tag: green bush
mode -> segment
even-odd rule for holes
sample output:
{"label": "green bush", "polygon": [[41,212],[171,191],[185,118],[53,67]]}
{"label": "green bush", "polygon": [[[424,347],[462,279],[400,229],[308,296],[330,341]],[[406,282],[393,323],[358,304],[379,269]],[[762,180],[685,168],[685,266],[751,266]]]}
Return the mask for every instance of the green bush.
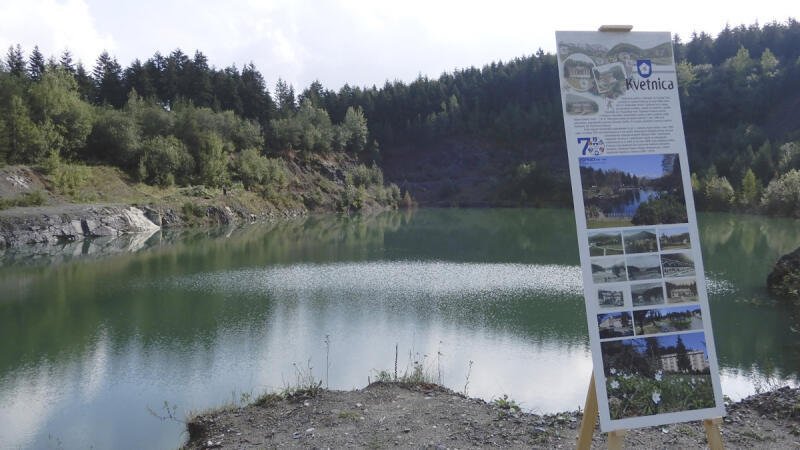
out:
{"label": "green bush", "polygon": [[32,192],[22,194],[21,196],[11,199],[0,199],[0,210],[17,206],[21,207],[32,206],[39,206],[46,203],[47,197],[42,191],[37,190]]}
{"label": "green bush", "polygon": [[351,185],[357,187],[363,187],[365,188],[373,186],[382,186],[384,181],[382,172],[380,168],[376,166],[370,167],[360,164],[345,174],[345,181],[347,185]]}
{"label": "green bush", "polygon": [[190,219],[193,218],[201,218],[206,216],[206,208],[200,205],[195,204],[191,202],[185,202],[182,206],[181,210],[184,215],[185,216]]}
{"label": "green bush", "polygon": [[704,197],[706,205],[711,209],[724,211],[729,209],[733,203],[735,194],[732,186],[726,177],[711,176],[704,182]]}
{"label": "green bush", "polygon": [[673,196],[666,195],[661,198],[652,199],[640,205],[632,219],[633,225],[649,225],[658,224],[684,223],[688,221],[685,204]]}
{"label": "green bush", "polygon": [[139,164],[139,173],[140,179],[148,183],[163,186],[169,186],[177,182],[182,184],[188,181],[188,176],[192,172],[193,160],[183,143],[173,136],[165,137],[157,136],[143,141],[142,157]]}
{"label": "green bush", "polygon": [[794,217],[800,217],[800,171],[793,169],[778,178],[771,181],[765,190],[761,200],[762,207],[769,213]]}
{"label": "green bush", "polygon": [[267,187],[285,187],[288,182],[289,176],[282,160],[261,156],[258,150],[251,148],[242,152],[237,159],[235,163],[235,169],[245,188],[249,189]]}
{"label": "green bush", "polygon": [[209,186],[216,187],[224,185],[228,181],[227,162],[228,157],[223,140],[215,132],[204,132],[199,135],[199,142],[195,149],[196,178],[197,182]]}
{"label": "green bush", "polygon": [[98,116],[87,142],[87,149],[90,157],[100,161],[108,162],[124,169],[136,169],[139,159],[141,146],[139,128],[133,117],[123,111],[111,109],[104,109],[99,111]]}
{"label": "green bush", "polygon": [[305,100],[296,113],[292,113],[288,117],[271,121],[271,125],[280,147],[310,152],[325,152],[331,149],[336,136],[336,132],[331,122],[327,112],[323,109],[315,107],[310,101]]}
{"label": "green bush", "polygon": [[63,195],[67,195],[73,197],[77,195],[80,188],[86,184],[90,176],[90,171],[88,167],[76,164],[62,164],[55,169],[52,175],[52,180],[57,192]]}

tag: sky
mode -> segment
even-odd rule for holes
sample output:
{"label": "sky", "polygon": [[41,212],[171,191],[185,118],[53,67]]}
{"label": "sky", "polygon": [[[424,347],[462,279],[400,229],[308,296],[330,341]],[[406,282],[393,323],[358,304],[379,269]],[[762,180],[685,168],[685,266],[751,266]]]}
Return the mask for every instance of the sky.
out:
{"label": "sky", "polygon": [[46,56],[57,55],[68,49],[89,68],[104,49],[116,57],[124,67],[136,58],[146,60],[157,51],[166,54],[177,48],[192,56],[199,49],[216,68],[253,62],[271,86],[281,77],[301,90],[316,79],[328,88],[337,89],[346,83],[355,86],[371,86],[394,80],[411,81],[420,75],[437,78],[441,73],[535,53],[539,49],[555,52],[555,30],[595,30],[601,24],[632,24],[635,31],[668,31],[679,34],[685,42],[695,30],[715,35],[726,25],[783,22],[798,12],[795,1],[730,2],[722,9],[713,2],[682,1],[630,1],[607,7],[594,1],[574,0],[568,3],[497,0],[492,1],[408,0],[397,2],[374,0],[143,0],[137,1],[91,0],[0,0],[0,53],[11,45],[20,44],[27,55],[36,44]]}
{"label": "sky", "polygon": [[635,175],[639,177],[654,178],[660,178],[663,174],[663,169],[662,165],[663,159],[663,154],[654,154],[650,155],[633,155],[602,157],[589,157],[580,159],[580,167],[591,167],[595,169],[601,169],[606,171],[615,170]]}

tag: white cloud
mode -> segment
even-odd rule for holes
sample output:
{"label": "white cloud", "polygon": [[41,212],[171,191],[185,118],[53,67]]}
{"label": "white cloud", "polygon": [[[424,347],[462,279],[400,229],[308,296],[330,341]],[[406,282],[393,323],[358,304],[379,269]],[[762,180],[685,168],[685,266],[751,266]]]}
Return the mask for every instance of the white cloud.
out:
{"label": "white cloud", "polygon": [[5,2],[0,5],[0,50],[4,52],[9,46],[20,44],[28,54],[36,44],[46,56],[57,56],[66,49],[70,50],[75,60],[81,59],[88,66],[93,65],[96,58],[104,49],[113,52],[117,46],[110,33],[100,33],[96,27],[88,6],[83,0],[69,0],[62,2],[54,0],[31,0],[23,2]]}
{"label": "white cloud", "polygon": [[420,74],[436,77],[442,72],[532,54],[539,48],[553,52],[555,29],[595,29],[603,23],[630,23],[636,30],[677,32],[687,41],[693,30],[704,30],[715,36],[725,24],[782,21],[793,13],[792,3],[779,0],[763,0],[757,4],[738,4],[722,10],[715,4],[684,0],[676,0],[657,13],[647,8],[604,9],[587,0],[576,0],[568,5],[508,0],[436,0],[407,0],[400,2],[357,0],[147,0],[132,2],[100,0],[8,0],[0,8],[0,51],[19,41],[28,51],[37,42],[46,54],[57,54],[67,46],[90,66],[101,50],[108,49],[125,66],[135,58],[147,59],[157,51],[165,55],[178,47],[191,56],[196,49],[202,51],[217,68],[235,64],[240,67],[252,60],[270,83],[283,77],[300,90],[317,78],[328,88],[337,88],[347,82],[353,85],[381,84],[388,79],[411,80]]}

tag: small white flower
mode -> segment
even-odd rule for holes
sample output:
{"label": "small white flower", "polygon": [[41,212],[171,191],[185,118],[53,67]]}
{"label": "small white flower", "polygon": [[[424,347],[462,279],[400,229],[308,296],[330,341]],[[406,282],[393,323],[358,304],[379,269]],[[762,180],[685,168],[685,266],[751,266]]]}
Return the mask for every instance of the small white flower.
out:
{"label": "small white flower", "polygon": [[611,368],[610,371],[610,373],[613,374],[611,375],[616,374],[616,370],[615,368]]}
{"label": "small white flower", "polygon": [[661,395],[660,392],[656,391],[654,391],[651,396],[652,400],[655,404],[657,404],[659,403],[661,399]]}
{"label": "small white flower", "polygon": [[618,381],[614,380],[610,382],[610,387],[613,389],[618,389],[619,387],[620,386]]}
{"label": "small white flower", "polygon": [[657,381],[661,381],[662,379],[662,371],[659,370],[659,371],[655,373],[655,380]]}

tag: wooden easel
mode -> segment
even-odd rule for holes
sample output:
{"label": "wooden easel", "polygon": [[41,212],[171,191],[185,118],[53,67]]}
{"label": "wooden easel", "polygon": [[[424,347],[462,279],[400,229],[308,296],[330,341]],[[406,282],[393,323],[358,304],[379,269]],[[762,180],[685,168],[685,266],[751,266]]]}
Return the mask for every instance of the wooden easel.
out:
{"label": "wooden easel", "polygon": [[[584,414],[580,424],[577,447],[578,450],[589,450],[591,445],[596,421],[598,416],[598,403],[595,382],[594,373],[592,373],[587,394],[584,410]],[[703,424],[710,450],[724,450],[724,446],[722,440],[719,426],[722,422],[722,418],[703,419]],[[615,430],[608,433],[608,450],[623,450],[624,437],[626,430]]]}

